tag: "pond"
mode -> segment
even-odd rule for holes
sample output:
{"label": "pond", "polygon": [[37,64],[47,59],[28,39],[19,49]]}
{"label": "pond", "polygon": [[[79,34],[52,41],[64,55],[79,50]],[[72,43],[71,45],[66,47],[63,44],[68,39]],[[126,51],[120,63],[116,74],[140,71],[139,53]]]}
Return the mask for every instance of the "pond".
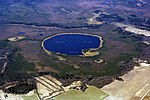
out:
{"label": "pond", "polygon": [[83,52],[83,50],[89,50],[91,49],[96,50],[100,48],[101,44],[101,38],[99,36],[93,35],[83,34],[75,33],[77,34],[73,33],[67,33],[65,34],[60,34],[52,36],[47,38],[43,41],[42,45],[44,49],[45,50],[51,52],[55,52],[60,54],[73,55],[84,55]]}

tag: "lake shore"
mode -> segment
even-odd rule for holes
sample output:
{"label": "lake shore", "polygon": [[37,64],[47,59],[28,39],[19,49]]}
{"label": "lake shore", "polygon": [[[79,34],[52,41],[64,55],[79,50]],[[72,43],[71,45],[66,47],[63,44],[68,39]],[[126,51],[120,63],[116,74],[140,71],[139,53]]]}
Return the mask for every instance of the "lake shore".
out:
{"label": "lake shore", "polygon": [[[65,34],[78,34],[85,35],[98,37],[100,40],[100,44],[98,48],[90,48],[87,52],[83,52],[83,50],[81,51],[83,55],[79,55],[77,56],[87,57],[99,55],[99,54],[100,53],[95,51],[103,47],[103,42],[104,42],[102,37],[98,35],[91,34],[81,33],[60,33],[62,34],[58,34],[45,38],[42,42],[42,47],[45,52],[50,55],[51,55],[51,51],[46,50],[44,46],[44,42],[49,39],[53,37]],[[56,52],[56,54],[60,54],[62,53]],[[68,55],[66,54],[61,54],[64,55]],[[92,52],[93,51],[95,52]]]}

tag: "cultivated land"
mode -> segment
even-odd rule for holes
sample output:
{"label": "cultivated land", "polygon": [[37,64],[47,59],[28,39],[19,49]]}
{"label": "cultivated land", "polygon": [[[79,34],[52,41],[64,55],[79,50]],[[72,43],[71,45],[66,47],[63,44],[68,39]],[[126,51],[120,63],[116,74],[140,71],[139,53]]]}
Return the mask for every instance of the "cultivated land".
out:
{"label": "cultivated land", "polygon": [[117,100],[121,99],[126,100],[139,100],[144,98],[146,94],[150,91],[150,86],[149,81],[150,83],[150,77],[143,77],[145,76],[149,76],[150,74],[150,64],[147,63],[143,61],[138,61],[139,65],[140,66],[135,66],[134,69],[123,76],[121,78],[125,81],[121,82],[117,80],[108,85],[105,86],[101,89],[104,91],[109,94],[111,95],[105,99],[108,100],[115,98]]}
{"label": "cultivated land", "polygon": [[89,87],[85,92],[82,92],[78,90],[71,90],[58,96],[59,97],[54,98],[54,100],[102,100],[109,95],[95,87],[91,87],[93,86]]}
{"label": "cultivated land", "polygon": [[[133,58],[138,58],[142,60],[147,60],[148,64],[150,60],[150,45],[149,47],[150,40],[149,33],[150,29],[149,8],[149,1],[145,0],[145,2],[137,0],[137,2],[125,0],[115,0],[116,2],[112,0],[108,2],[104,0],[78,0],[74,1],[66,0],[22,0],[18,1],[14,0],[4,0],[0,2],[0,42],[0,89],[8,93],[25,94],[32,90],[38,89],[36,90],[40,92],[40,97],[45,97],[44,92],[46,90],[46,98],[49,98],[65,92],[61,87],[67,86],[77,81],[82,82],[81,86],[76,86],[70,91],[60,96],[64,97],[70,95],[72,91],[78,93],[85,98],[87,98],[83,96],[87,95],[92,96],[88,89],[86,90],[87,86],[94,86],[98,88],[101,88],[107,92],[111,96],[122,97],[126,98],[133,97],[141,98],[149,88],[149,82],[147,77],[149,74],[149,67],[140,67],[133,70],[133,68],[138,64],[133,61]],[[103,39],[102,47],[98,49],[99,55],[88,57],[74,56],[57,54],[53,52],[48,54],[42,49],[42,42],[45,38],[60,34],[62,33],[77,33],[101,36]],[[44,75],[47,75],[61,83],[57,86],[49,86],[54,85],[55,81],[45,79]],[[0,97],[7,99],[7,96],[1,90]],[[9,94],[8,99],[15,95]],[[24,94],[24,99],[29,99]],[[124,96],[124,95],[130,93],[130,96]],[[17,98],[23,98],[17,95]],[[115,25],[120,22],[119,26]],[[26,33],[21,35],[20,32]],[[48,89],[44,86],[51,87]],[[135,84],[136,81],[140,84]],[[83,94],[80,92],[85,91]],[[103,93],[106,97],[107,94]],[[125,25],[126,27],[122,26],[120,25]],[[114,86],[115,83],[119,83]],[[76,91],[77,89],[82,91]],[[114,93],[111,91],[117,91]],[[144,81],[139,81],[140,79]],[[59,91],[55,88],[57,87]],[[98,92],[99,96],[99,92],[104,93],[99,91]],[[129,91],[125,90],[129,89]],[[34,95],[30,97],[34,97]],[[24,38],[17,38],[22,37]]]}

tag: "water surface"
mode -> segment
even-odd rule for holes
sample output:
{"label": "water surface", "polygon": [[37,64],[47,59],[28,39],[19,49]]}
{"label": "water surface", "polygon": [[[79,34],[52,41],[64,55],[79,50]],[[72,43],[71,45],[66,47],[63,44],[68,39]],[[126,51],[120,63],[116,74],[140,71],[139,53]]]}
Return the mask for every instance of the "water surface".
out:
{"label": "water surface", "polygon": [[99,37],[97,36],[92,35],[78,34],[60,34],[62,35],[58,35],[50,37],[46,39],[45,40],[43,43],[43,48],[44,46],[45,50],[55,52],[62,54],[73,55],[83,55],[82,50],[94,48],[95,49],[100,47],[100,43],[101,41]]}

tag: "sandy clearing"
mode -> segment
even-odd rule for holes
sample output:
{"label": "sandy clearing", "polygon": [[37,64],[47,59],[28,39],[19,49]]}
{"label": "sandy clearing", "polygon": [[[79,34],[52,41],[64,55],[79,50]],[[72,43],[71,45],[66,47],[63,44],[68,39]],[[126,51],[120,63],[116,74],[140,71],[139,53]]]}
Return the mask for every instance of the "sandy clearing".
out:
{"label": "sandy clearing", "polygon": [[[22,96],[21,95],[17,95],[5,93],[1,90],[0,91],[0,100],[23,100]],[[8,97],[5,97],[6,94]]]}
{"label": "sandy clearing", "polygon": [[135,26],[128,25],[121,23],[114,23],[114,25],[118,27],[125,28],[124,30],[129,32],[142,35],[146,36],[150,36],[150,31],[145,30],[134,27]]}
{"label": "sandy clearing", "polygon": [[123,76],[121,78],[125,79],[124,80],[124,82],[116,80],[108,85],[105,86],[101,89],[112,96],[107,97],[105,100],[130,100],[132,98],[137,97],[141,98],[149,91],[150,87],[150,64],[147,64],[142,62],[142,64],[141,62],[139,67],[135,66],[135,68],[134,69]]}

